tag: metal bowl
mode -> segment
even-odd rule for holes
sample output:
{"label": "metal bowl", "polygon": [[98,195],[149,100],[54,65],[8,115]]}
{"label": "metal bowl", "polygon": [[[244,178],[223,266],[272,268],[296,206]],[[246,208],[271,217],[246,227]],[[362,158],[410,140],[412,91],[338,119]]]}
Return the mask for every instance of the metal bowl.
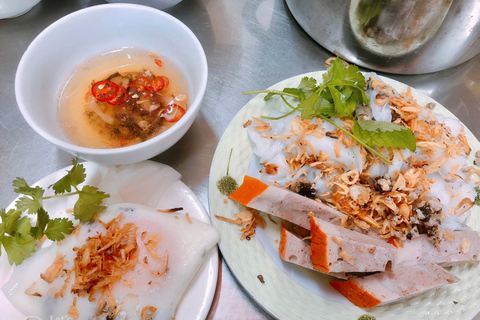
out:
{"label": "metal bowl", "polygon": [[357,0],[346,1],[324,0],[286,0],[287,5],[300,26],[316,41],[334,54],[357,65],[384,72],[406,74],[417,74],[433,72],[449,68],[466,61],[480,52],[480,2],[476,0]]}

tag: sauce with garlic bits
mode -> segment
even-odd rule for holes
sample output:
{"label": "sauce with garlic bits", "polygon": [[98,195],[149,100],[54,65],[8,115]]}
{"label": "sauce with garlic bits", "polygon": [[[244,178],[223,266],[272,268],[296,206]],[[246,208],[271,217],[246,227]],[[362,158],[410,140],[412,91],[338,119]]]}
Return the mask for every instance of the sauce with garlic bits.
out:
{"label": "sauce with garlic bits", "polygon": [[129,146],[145,141],[162,133],[179,121],[188,110],[188,89],[186,81],[175,65],[164,57],[142,50],[127,48],[110,51],[85,61],[74,71],[61,90],[58,101],[58,120],[67,138],[72,142],[82,147],[97,148],[117,148]]}

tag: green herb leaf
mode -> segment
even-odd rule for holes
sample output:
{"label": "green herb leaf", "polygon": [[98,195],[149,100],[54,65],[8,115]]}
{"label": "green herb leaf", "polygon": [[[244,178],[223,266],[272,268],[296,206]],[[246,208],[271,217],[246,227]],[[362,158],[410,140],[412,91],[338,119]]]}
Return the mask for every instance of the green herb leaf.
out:
{"label": "green herb leaf", "polygon": [[3,208],[0,212],[0,216],[2,220],[3,232],[9,234],[13,234],[15,230],[15,226],[16,222],[20,217],[22,213],[21,211],[12,209],[6,211]]}
{"label": "green herb leaf", "polygon": [[79,198],[74,206],[74,214],[75,218],[83,222],[87,222],[91,220],[94,214],[106,208],[100,205],[103,199],[109,197],[109,195],[104,193],[105,192],[98,191],[98,188],[91,186],[84,186],[79,193]]}
{"label": "green herb leaf", "polygon": [[65,234],[69,235],[72,231],[73,226],[73,222],[71,221],[67,218],[54,218],[56,219],[49,220],[45,231],[45,236],[46,234],[47,238],[53,241],[57,241],[62,240],[65,238]]}
{"label": "green herb leaf", "polygon": [[23,211],[27,210],[31,214],[37,212],[38,208],[43,206],[42,198],[44,193],[44,190],[38,186],[34,187],[30,187],[26,181],[22,178],[16,178],[12,184],[14,187],[14,192],[22,194],[27,196],[19,198],[16,202],[16,206],[19,210]]}
{"label": "green herb leaf", "polygon": [[12,265],[15,263],[17,265],[21,264],[23,260],[31,256],[32,253],[35,252],[37,246],[37,242],[33,240],[28,243],[19,243],[18,238],[10,236],[5,236],[2,240],[2,244],[7,254],[9,263]]}
{"label": "green herb leaf", "polygon": [[16,206],[21,212],[26,211],[30,214],[35,214],[41,207],[42,209],[42,201],[38,201],[37,199],[33,199],[29,197],[25,196],[19,198],[16,202]]}
{"label": "green herb leaf", "polygon": [[357,66],[353,65],[349,65],[347,69],[347,63],[341,59],[336,58],[331,65],[323,75],[324,84],[335,83],[335,84],[340,83],[352,84],[359,87],[363,89],[366,85],[365,78]]}
{"label": "green herb leaf", "polygon": [[82,164],[78,164],[78,159],[74,158],[72,161],[73,167],[68,171],[66,175],[54,184],[53,185],[54,194],[58,194],[72,191],[72,187],[76,188],[80,184],[84,182],[86,178],[85,168]]}
{"label": "green herb leaf", "polygon": [[393,123],[370,120],[362,120],[360,121],[356,121],[352,129],[352,133],[370,146],[384,147],[389,148],[398,148],[403,149],[407,148],[413,152],[416,150],[416,141],[412,131],[408,128]]}
{"label": "green herb leaf", "polygon": [[30,234],[36,239],[40,239],[43,237],[45,229],[47,225],[50,220],[48,214],[43,207],[38,210],[37,215],[37,219],[36,226],[31,228]]}
{"label": "green herb leaf", "polygon": [[475,204],[478,206],[480,206],[480,186],[477,186],[474,188],[477,194],[474,200],[475,200]]}
{"label": "green herb leaf", "polygon": [[30,235],[30,228],[31,230],[30,219],[27,217],[22,217],[22,218],[15,220],[15,224],[14,231],[11,236],[3,236],[2,240],[2,244],[6,251],[8,256],[9,263],[18,265],[26,258],[30,257],[35,250],[37,245],[36,239]]}
{"label": "green herb leaf", "polygon": [[[284,102],[293,110],[279,117],[270,119],[279,119],[298,110],[304,120],[318,117],[330,122],[329,117],[348,118],[355,120],[354,113],[358,105],[365,105],[369,103],[369,99],[364,90],[366,83],[364,76],[354,64],[347,67],[347,63],[337,57],[323,76],[323,82],[317,86],[316,79],[304,77],[297,88],[287,88],[282,91],[276,90],[265,90],[245,92],[243,94],[267,93],[265,100],[269,99],[274,95],[280,95]],[[416,140],[410,129],[391,123],[384,123],[373,121],[376,125],[360,121],[353,126],[353,134],[347,131],[346,133],[373,154],[381,158],[385,163],[392,164],[388,159],[375,150],[372,146],[395,148],[407,148],[413,151],[416,149]],[[297,107],[292,106],[285,100],[285,96],[296,98],[300,101]],[[340,129],[345,130],[332,121],[331,123]]]}
{"label": "green herb leaf", "polygon": [[[16,208],[8,210],[0,209],[0,244],[7,253],[10,264],[19,264],[34,252],[40,239],[45,235],[51,240],[57,241],[64,239],[66,234],[72,233],[73,222],[66,218],[51,219],[43,206],[43,201],[49,199],[60,197],[78,195],[79,198],[74,207],[74,214],[80,221],[90,221],[94,213],[106,208],[100,205],[103,199],[110,196],[92,186],[84,186],[81,191],[76,187],[85,181],[86,175],[84,166],[78,163],[77,159],[72,160],[73,167],[64,176],[52,186],[56,195],[44,196],[45,190],[39,187],[30,187],[23,178],[18,178],[13,181],[14,191],[23,195],[15,203]],[[27,216],[21,216],[25,212],[38,215],[36,223],[32,228],[31,219]],[[71,192],[73,187],[75,191]]]}

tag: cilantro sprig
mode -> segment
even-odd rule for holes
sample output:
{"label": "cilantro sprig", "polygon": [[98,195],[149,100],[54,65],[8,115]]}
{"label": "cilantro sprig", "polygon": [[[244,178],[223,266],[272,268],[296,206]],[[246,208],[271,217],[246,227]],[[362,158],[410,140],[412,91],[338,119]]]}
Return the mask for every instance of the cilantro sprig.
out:
{"label": "cilantro sprig", "polygon": [[[277,120],[287,116],[296,111],[301,112],[302,119],[310,119],[318,117],[330,123],[355,140],[371,153],[377,156],[387,163],[392,164],[390,160],[378,152],[374,147],[379,147],[409,149],[414,152],[416,148],[416,140],[411,129],[394,123],[369,120],[358,120],[353,116],[358,105],[367,105],[369,100],[364,90],[366,83],[364,76],[359,70],[357,66],[352,65],[348,67],[345,61],[337,58],[322,76],[323,82],[317,85],[316,79],[311,77],[302,78],[297,88],[285,88],[281,90],[261,90],[244,92],[244,94],[251,94],[266,93],[265,102],[277,94],[291,110],[280,117],[273,118],[264,116],[265,119]],[[354,122],[351,132],[334,122],[330,117],[345,118],[351,118]],[[296,107],[292,106],[284,97],[291,97],[300,101]]]}
{"label": "cilantro sprig", "polygon": [[[50,218],[43,205],[45,200],[61,197],[78,196],[73,210],[74,218],[82,222],[87,222],[91,220],[94,214],[106,208],[101,205],[102,200],[110,196],[94,187],[86,185],[79,187],[86,179],[85,167],[75,158],[72,162],[73,166],[60,180],[47,188],[53,188],[54,196],[44,196],[46,190],[38,186],[32,187],[22,178],[16,178],[13,182],[14,191],[22,195],[15,203],[15,208],[8,210],[0,209],[0,256],[2,246],[7,254],[9,263],[19,265],[35,251],[40,239],[44,236],[53,241],[63,240],[65,236],[71,233],[74,226],[73,221],[67,218]],[[36,224],[32,225],[31,215],[36,215]]]}

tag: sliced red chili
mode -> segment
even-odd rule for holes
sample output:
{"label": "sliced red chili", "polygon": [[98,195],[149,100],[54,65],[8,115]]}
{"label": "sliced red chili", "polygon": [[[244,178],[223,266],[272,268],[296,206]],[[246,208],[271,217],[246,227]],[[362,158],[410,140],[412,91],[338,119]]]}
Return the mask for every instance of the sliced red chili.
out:
{"label": "sliced red chili", "polygon": [[129,95],[127,90],[122,86],[120,86],[117,94],[106,102],[112,105],[120,105],[122,104],[128,99]]}
{"label": "sliced red chili", "polygon": [[119,90],[119,86],[116,84],[108,80],[104,80],[102,81],[96,82],[96,83],[92,85],[91,91],[93,96],[99,101],[104,102],[108,100],[117,95],[117,94]]}
{"label": "sliced red chili", "polygon": [[185,109],[180,106],[176,104],[171,104],[169,105],[168,105],[166,110],[162,113],[163,118],[167,121],[170,122],[176,122],[180,120],[186,112]]}
{"label": "sliced red chili", "polygon": [[162,61],[160,59],[156,59],[154,60],[157,65],[161,67],[162,67]]}
{"label": "sliced red chili", "polygon": [[156,92],[160,91],[165,87],[165,83],[163,78],[159,76],[158,76],[153,79],[145,86],[147,90],[151,91],[152,92]]}
{"label": "sliced red chili", "polygon": [[137,91],[141,92],[147,90],[147,86],[151,85],[150,84],[150,80],[148,78],[144,77],[140,77],[138,78],[129,84],[129,86],[138,88],[137,89]]}
{"label": "sliced red chili", "polygon": [[168,87],[169,83],[169,78],[165,76],[159,76],[163,79],[164,83],[164,87]]}

